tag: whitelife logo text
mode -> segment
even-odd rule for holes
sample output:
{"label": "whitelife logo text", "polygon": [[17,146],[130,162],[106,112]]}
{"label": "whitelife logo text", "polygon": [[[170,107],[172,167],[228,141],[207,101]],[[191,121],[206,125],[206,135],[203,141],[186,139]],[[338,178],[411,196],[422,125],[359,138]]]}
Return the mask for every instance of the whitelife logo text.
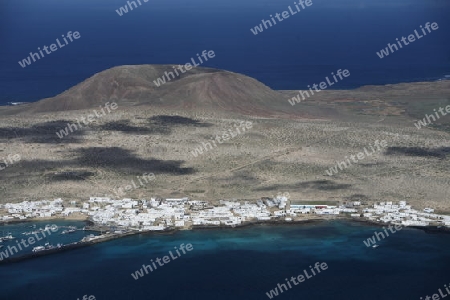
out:
{"label": "whitelife logo text", "polygon": [[65,44],[62,44],[59,39],[58,37],[56,40],[57,44],[54,43],[49,46],[44,45],[42,50],[39,46],[38,48],[38,52],[40,53],[36,53],[30,52],[29,56],[21,61],[18,62],[21,67],[24,68],[29,65],[31,65],[32,61],[31,60],[36,63],[36,60],[39,60],[44,57],[44,55],[43,51],[48,55],[64,47],[70,43],[66,40],[69,39],[71,43],[75,40],[79,39],[81,36],[79,32],[77,31],[73,32],[69,31],[66,36],[62,35],[63,41],[64,39]]}

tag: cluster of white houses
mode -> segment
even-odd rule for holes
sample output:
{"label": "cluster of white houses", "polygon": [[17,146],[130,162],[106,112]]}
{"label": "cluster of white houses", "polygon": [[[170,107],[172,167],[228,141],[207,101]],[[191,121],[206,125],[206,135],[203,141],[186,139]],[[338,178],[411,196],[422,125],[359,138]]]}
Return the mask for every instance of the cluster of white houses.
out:
{"label": "cluster of white houses", "polygon": [[387,201],[389,202],[382,202],[373,205],[373,208],[368,208],[363,210],[363,216],[370,220],[379,222],[397,224],[405,226],[430,226],[428,225],[446,226],[450,227],[450,216],[434,214],[434,210],[430,208],[426,208],[421,212],[411,208],[405,201],[401,201],[397,204]]}
{"label": "cluster of white houses", "polygon": [[2,207],[5,211],[5,213],[0,220],[7,221],[15,219],[23,220],[27,219],[38,218],[48,218],[57,215],[62,214],[64,210],[63,203],[63,199],[56,199],[52,201],[47,200],[35,201],[26,201],[19,203],[8,203],[0,206],[1,209]]}
{"label": "cluster of white houses", "polygon": [[243,202],[221,200],[219,206],[214,206],[205,201],[193,200],[186,198],[170,199],[152,198],[148,200],[137,200],[129,199],[115,200],[104,197],[91,197],[89,201],[79,203],[75,201],[65,202],[61,199],[36,201],[26,201],[19,203],[8,203],[0,206],[0,221],[20,220],[41,218],[58,217],[62,218],[73,215],[84,215],[97,225],[112,226],[142,231],[163,230],[167,228],[189,228],[197,226],[236,226],[248,221],[261,221],[280,220],[291,221],[300,219],[303,214],[331,215],[348,214],[354,217],[367,219],[373,221],[398,224],[405,226],[426,226],[432,224],[450,226],[450,217],[434,214],[432,209],[425,209],[423,213],[413,209],[402,200],[397,205],[390,202],[383,202],[376,204],[371,208],[361,208],[361,202],[352,202],[350,206],[338,206],[291,203],[288,198],[280,195],[275,198],[264,198],[252,203],[248,201]]}

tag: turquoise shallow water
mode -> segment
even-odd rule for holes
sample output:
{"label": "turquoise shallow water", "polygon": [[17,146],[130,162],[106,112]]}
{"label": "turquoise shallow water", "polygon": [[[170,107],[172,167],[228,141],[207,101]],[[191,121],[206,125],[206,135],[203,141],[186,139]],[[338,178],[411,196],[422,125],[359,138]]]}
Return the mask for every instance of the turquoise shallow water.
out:
{"label": "turquoise shallow water", "polygon": [[[281,294],[277,299],[415,299],[432,294],[450,282],[450,234],[428,234],[420,230],[406,229],[393,234],[380,242],[380,247],[375,249],[366,247],[363,242],[381,228],[347,222],[335,221],[306,225],[256,226],[239,229],[228,229],[185,231],[170,235],[140,235],[112,241],[89,247],[12,264],[0,266],[0,299],[76,299],[86,295],[94,295],[98,299],[268,299],[265,293],[292,276],[297,276],[316,262],[326,262],[330,268]],[[161,258],[182,243],[191,243],[194,249],[137,280],[132,279],[130,274],[157,257]]]}

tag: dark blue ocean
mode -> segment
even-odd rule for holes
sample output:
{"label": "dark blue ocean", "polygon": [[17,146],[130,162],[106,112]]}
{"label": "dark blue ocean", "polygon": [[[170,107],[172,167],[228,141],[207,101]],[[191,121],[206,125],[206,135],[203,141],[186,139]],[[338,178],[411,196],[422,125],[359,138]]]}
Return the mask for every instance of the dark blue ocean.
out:
{"label": "dark blue ocean", "polygon": [[[233,0],[229,1],[199,0],[186,1],[176,0],[151,0],[120,17],[115,10],[126,4],[126,0],[83,0],[69,1],[3,0],[0,5],[0,104],[12,101],[33,101],[58,94],[98,72],[118,65],[135,64],[184,64],[203,50],[213,50],[217,56],[201,66],[219,68],[241,73],[256,78],[274,89],[305,89],[308,84],[318,83],[337,69],[348,69],[352,75],[332,87],[338,89],[355,88],[364,85],[419,81],[440,79],[450,74],[450,0],[312,0],[313,5],[255,36],[250,30],[272,14],[281,13],[294,4],[292,0]],[[439,29],[382,59],[375,54],[397,38],[411,34],[427,22],[438,22]],[[39,47],[48,46],[69,31],[80,31],[81,38],[22,69],[18,63]]]}
{"label": "dark blue ocean", "polygon": [[[304,225],[256,226],[238,229],[222,229],[185,231],[170,235],[140,235],[116,240],[84,248],[24,261],[8,265],[0,265],[0,300],[70,300],[92,295],[99,299],[131,300],[148,299],[190,299],[194,300],[267,299],[266,293],[287,278],[296,277],[316,262],[326,262],[328,269],[284,292],[273,299],[333,299],[390,300],[417,299],[433,294],[450,282],[450,234],[430,234],[416,229],[404,229],[391,235],[380,242],[379,248],[367,248],[363,242],[381,228],[348,222],[334,221]],[[192,244],[193,250],[136,280],[130,274],[157,257],[162,257],[182,243]]]}

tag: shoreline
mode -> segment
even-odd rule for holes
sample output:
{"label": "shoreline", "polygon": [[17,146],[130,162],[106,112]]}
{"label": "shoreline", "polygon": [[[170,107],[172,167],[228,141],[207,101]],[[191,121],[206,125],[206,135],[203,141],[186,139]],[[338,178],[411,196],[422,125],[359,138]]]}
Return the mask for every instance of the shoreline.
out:
{"label": "shoreline", "polygon": [[65,218],[63,217],[58,217],[60,216],[56,217],[36,218],[29,218],[21,220],[19,219],[7,220],[5,221],[1,220],[0,222],[0,226],[12,224],[25,223],[48,221],[52,220],[53,221],[78,221],[85,222],[90,226],[94,225],[94,223],[87,217],[78,216]]}
{"label": "shoreline", "polygon": [[[346,216],[328,216],[324,217],[309,218],[302,220],[297,220],[287,221],[283,220],[261,221],[250,221],[234,226],[226,226],[222,225],[216,226],[206,226],[200,225],[187,229],[175,228],[171,227],[167,229],[158,231],[135,231],[118,234],[113,234],[105,236],[88,241],[80,241],[61,246],[60,248],[56,248],[34,253],[30,253],[5,259],[0,262],[0,266],[6,264],[17,263],[26,260],[49,255],[86,247],[114,240],[137,235],[172,235],[181,231],[192,230],[238,230],[253,226],[257,226],[266,225],[270,226],[287,225],[301,225],[314,224],[339,220],[354,223],[365,226],[370,226],[383,227],[383,225],[391,225],[386,223],[381,223],[368,220],[364,220]],[[423,231],[428,234],[450,234],[450,228],[437,226],[408,226],[404,228],[410,228]],[[19,220],[11,223],[20,223],[35,222],[40,220]],[[83,220],[85,221],[93,224],[93,222],[89,220]],[[68,221],[67,219],[61,218],[57,219]],[[99,232],[94,229],[89,230]]]}
{"label": "shoreline", "polygon": [[[392,80],[388,82],[384,83],[377,83],[355,84],[351,86],[345,86],[326,89],[332,91],[353,91],[361,88],[368,87],[389,87],[393,85],[412,84],[423,83],[427,83],[444,82],[450,79],[441,73],[438,73],[441,75],[432,76],[428,76],[423,78],[417,79],[417,77],[407,80]],[[41,97],[32,99],[28,97],[30,99],[23,99],[19,101],[11,102],[9,98],[0,99],[0,107],[8,109],[9,108],[13,108],[19,106],[29,105],[37,102],[43,99],[49,98],[47,96],[43,96]],[[294,87],[289,89],[278,89],[274,88],[273,90],[280,92],[287,92],[298,91],[298,87]],[[198,67],[201,68],[215,69],[223,71],[230,72],[224,69],[213,68],[205,67]],[[80,109],[83,110],[88,110],[86,109]],[[58,93],[54,95],[55,97]],[[77,85],[77,83],[74,84]]]}

